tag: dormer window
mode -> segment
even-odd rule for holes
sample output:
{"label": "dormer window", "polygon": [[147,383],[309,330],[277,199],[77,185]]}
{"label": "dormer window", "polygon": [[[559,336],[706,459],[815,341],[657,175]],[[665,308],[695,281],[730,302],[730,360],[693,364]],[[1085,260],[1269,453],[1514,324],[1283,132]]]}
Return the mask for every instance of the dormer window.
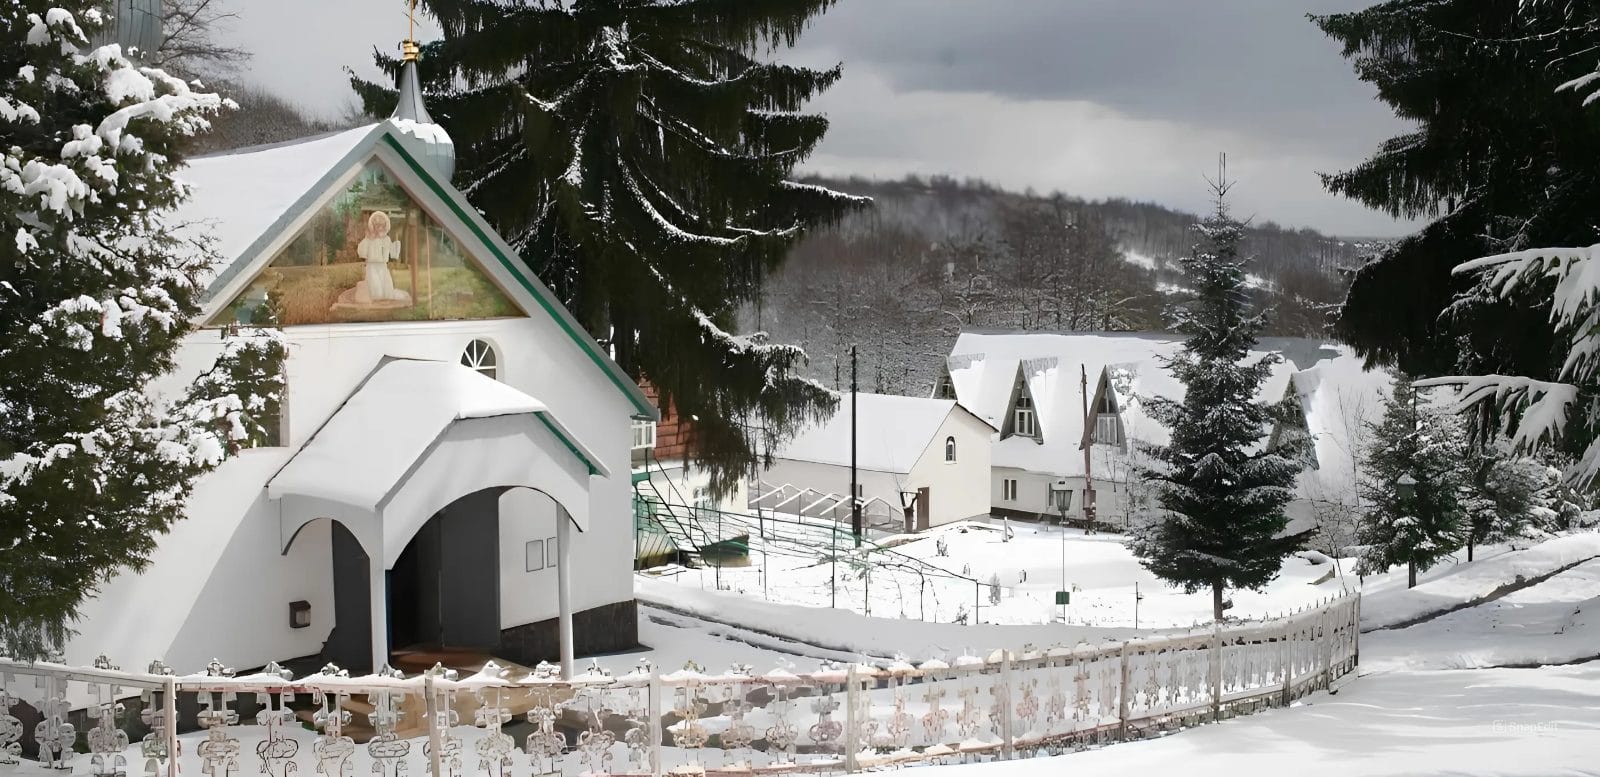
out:
{"label": "dormer window", "polygon": [[1027,437],[1042,443],[1040,426],[1035,399],[1020,367],[1013,388],[1012,396],[1002,426],[1001,439],[1017,436]]}
{"label": "dormer window", "polygon": [[944,374],[940,378],[936,387],[935,394],[935,398],[946,400],[954,400],[958,398],[951,378],[948,374]]}
{"label": "dormer window", "polygon": [[1013,429],[1015,434],[1030,437],[1037,436],[1037,430],[1036,417],[1032,399],[1024,392],[1017,400],[1015,405]]}
{"label": "dormer window", "polygon": [[1094,406],[1094,432],[1093,443],[1101,445],[1124,446],[1125,440],[1121,416],[1115,393],[1111,389],[1107,381],[1102,379]]}

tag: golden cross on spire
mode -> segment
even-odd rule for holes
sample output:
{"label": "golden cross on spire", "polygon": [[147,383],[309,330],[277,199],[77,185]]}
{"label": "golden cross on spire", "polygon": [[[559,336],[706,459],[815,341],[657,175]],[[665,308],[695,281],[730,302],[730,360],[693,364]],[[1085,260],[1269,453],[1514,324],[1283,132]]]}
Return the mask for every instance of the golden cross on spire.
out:
{"label": "golden cross on spire", "polygon": [[407,6],[408,28],[408,36],[402,45],[403,55],[403,61],[414,61],[418,58],[419,47],[415,39],[415,15],[418,0],[406,0]]}

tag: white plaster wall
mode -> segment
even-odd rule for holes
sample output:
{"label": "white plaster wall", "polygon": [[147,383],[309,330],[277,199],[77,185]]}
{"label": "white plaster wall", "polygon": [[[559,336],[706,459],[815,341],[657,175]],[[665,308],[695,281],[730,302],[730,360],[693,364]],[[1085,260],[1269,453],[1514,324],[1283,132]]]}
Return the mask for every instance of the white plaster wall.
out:
{"label": "white plaster wall", "polygon": [[[662,499],[670,503],[693,505],[695,489],[709,489],[710,475],[706,470],[679,462],[651,463],[649,469],[650,483]],[[748,503],[747,483],[741,480],[732,493],[711,505],[715,509],[731,512],[745,510]]]}
{"label": "white plaster wall", "polygon": [[[183,671],[195,671],[213,657],[242,668],[318,652],[332,627],[333,608],[330,534],[325,520],[304,529],[287,555],[281,554],[277,505],[265,498],[264,484],[346,399],[385,356],[457,361],[469,341],[480,338],[496,345],[501,380],[541,400],[612,474],[590,478],[589,531],[574,534],[574,606],[583,609],[632,599],[632,527],[629,471],[630,417],[635,411],[628,399],[554,322],[542,314],[534,318],[463,322],[432,322],[296,327],[288,330],[286,447],[247,451],[198,482],[185,519],[162,537],[145,573],[115,575],[87,605],[66,652],[70,663],[87,664],[102,653],[121,666],[142,668],[159,658]],[[515,556],[515,565],[502,560],[502,620],[508,627],[555,617],[553,574],[547,591],[523,572],[523,533],[543,533],[531,520],[502,519],[502,554]],[[217,330],[192,333],[177,356],[177,369],[152,388],[158,396],[175,396],[212,365],[223,343]],[[310,601],[314,623],[303,630],[288,627],[288,601]],[[527,508],[512,501],[511,511],[521,517]]]}
{"label": "white plaster wall", "polygon": [[[991,427],[967,413],[958,410],[949,414],[913,468],[908,479],[909,491],[925,487],[930,489],[930,527],[986,515],[990,509],[988,489],[991,466]],[[956,463],[945,462],[945,443],[950,436],[956,439]]]}
{"label": "white plaster wall", "polygon": [[[271,661],[319,652],[333,624],[332,573],[329,525],[325,520],[307,527],[286,556],[279,553],[280,541],[276,507],[266,499],[263,484],[289,457],[285,449],[260,449],[241,453],[198,482],[187,507],[188,517],[161,538],[144,573],[123,572],[111,578],[83,608],[83,616],[64,652],[68,663],[86,665],[101,653],[123,668],[143,670],[152,660],[163,660],[181,672],[199,671],[213,656],[240,668],[259,666]],[[311,602],[312,625],[306,629],[290,629],[287,603],[298,600]]]}
{"label": "white plaster wall", "polygon": [[[496,347],[500,380],[544,402],[555,416],[610,471],[610,476],[590,478],[589,531],[574,534],[574,606],[583,609],[632,599],[632,537],[630,458],[632,405],[623,394],[555,322],[542,314],[527,318],[478,321],[309,326],[287,329],[290,345],[289,371],[288,442],[295,446],[310,436],[340,405],[384,356],[455,361],[472,339],[484,339]],[[503,588],[502,616],[526,624],[506,607],[511,596]]]}
{"label": "white plaster wall", "polygon": [[[778,458],[762,475],[761,480],[771,488],[787,483],[799,488],[809,488],[843,497],[848,493],[850,486],[850,471],[848,467]],[[889,505],[871,504],[864,510],[875,516],[891,517],[903,523],[900,492],[909,489],[909,476],[858,469],[858,482],[861,487],[862,498],[869,501],[877,497]],[[842,520],[848,520],[849,512],[848,502],[839,511]],[[792,503],[782,509],[791,512],[798,508]]]}
{"label": "white plaster wall", "polygon": [[[548,547],[554,541],[557,531],[557,515],[555,502],[543,494],[527,489],[512,489],[500,497],[500,518],[499,522],[501,595],[500,599],[501,627],[506,628],[552,619],[558,616],[556,567],[547,563],[539,570],[527,572],[526,546],[529,540],[538,540],[546,544],[542,549],[547,559],[553,556]],[[586,586],[578,585],[574,591],[574,607],[584,609],[583,601],[591,595]],[[595,559],[584,559],[574,566],[575,571],[586,569],[584,563],[595,563]],[[574,581],[582,579],[581,574],[574,574]]]}

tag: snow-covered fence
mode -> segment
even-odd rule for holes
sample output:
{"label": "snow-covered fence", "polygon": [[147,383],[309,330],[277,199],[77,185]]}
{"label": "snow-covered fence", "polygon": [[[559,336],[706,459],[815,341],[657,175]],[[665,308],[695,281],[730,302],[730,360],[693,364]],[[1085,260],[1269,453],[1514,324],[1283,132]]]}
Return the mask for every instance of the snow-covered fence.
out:
{"label": "snow-covered fence", "polygon": [[[226,777],[245,770],[276,777],[313,773],[326,777],[432,775],[614,774],[844,772],[908,764],[1016,758],[1143,736],[1282,704],[1321,688],[1356,668],[1360,600],[1349,596],[1287,618],[1170,637],[1010,651],[911,665],[830,665],[804,674],[785,668],[762,673],[745,666],[714,674],[693,665],[664,675],[645,664],[616,677],[596,667],[566,682],[547,667],[517,678],[492,665],[465,679],[440,669],[407,679],[391,672],[352,678],[332,667],[296,680],[276,667],[239,677],[215,663],[201,674],[176,676],[158,665],[143,673],[0,661],[0,774],[56,768],[104,777],[129,773]],[[40,762],[18,762],[25,733]],[[179,736],[173,722],[200,730]],[[130,716],[144,725],[129,734]]]}

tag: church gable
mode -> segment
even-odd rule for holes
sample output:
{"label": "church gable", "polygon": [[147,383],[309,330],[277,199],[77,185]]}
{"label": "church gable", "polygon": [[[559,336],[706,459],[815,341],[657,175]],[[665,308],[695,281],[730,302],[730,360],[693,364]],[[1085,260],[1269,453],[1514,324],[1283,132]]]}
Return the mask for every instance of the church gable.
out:
{"label": "church gable", "polygon": [[261,270],[206,322],[213,327],[261,321],[266,306],[272,307],[281,326],[321,324],[489,319],[524,316],[524,311],[498,286],[468,246],[423,208],[384,164],[373,157],[333,196],[302,217],[296,235],[281,246]]}

